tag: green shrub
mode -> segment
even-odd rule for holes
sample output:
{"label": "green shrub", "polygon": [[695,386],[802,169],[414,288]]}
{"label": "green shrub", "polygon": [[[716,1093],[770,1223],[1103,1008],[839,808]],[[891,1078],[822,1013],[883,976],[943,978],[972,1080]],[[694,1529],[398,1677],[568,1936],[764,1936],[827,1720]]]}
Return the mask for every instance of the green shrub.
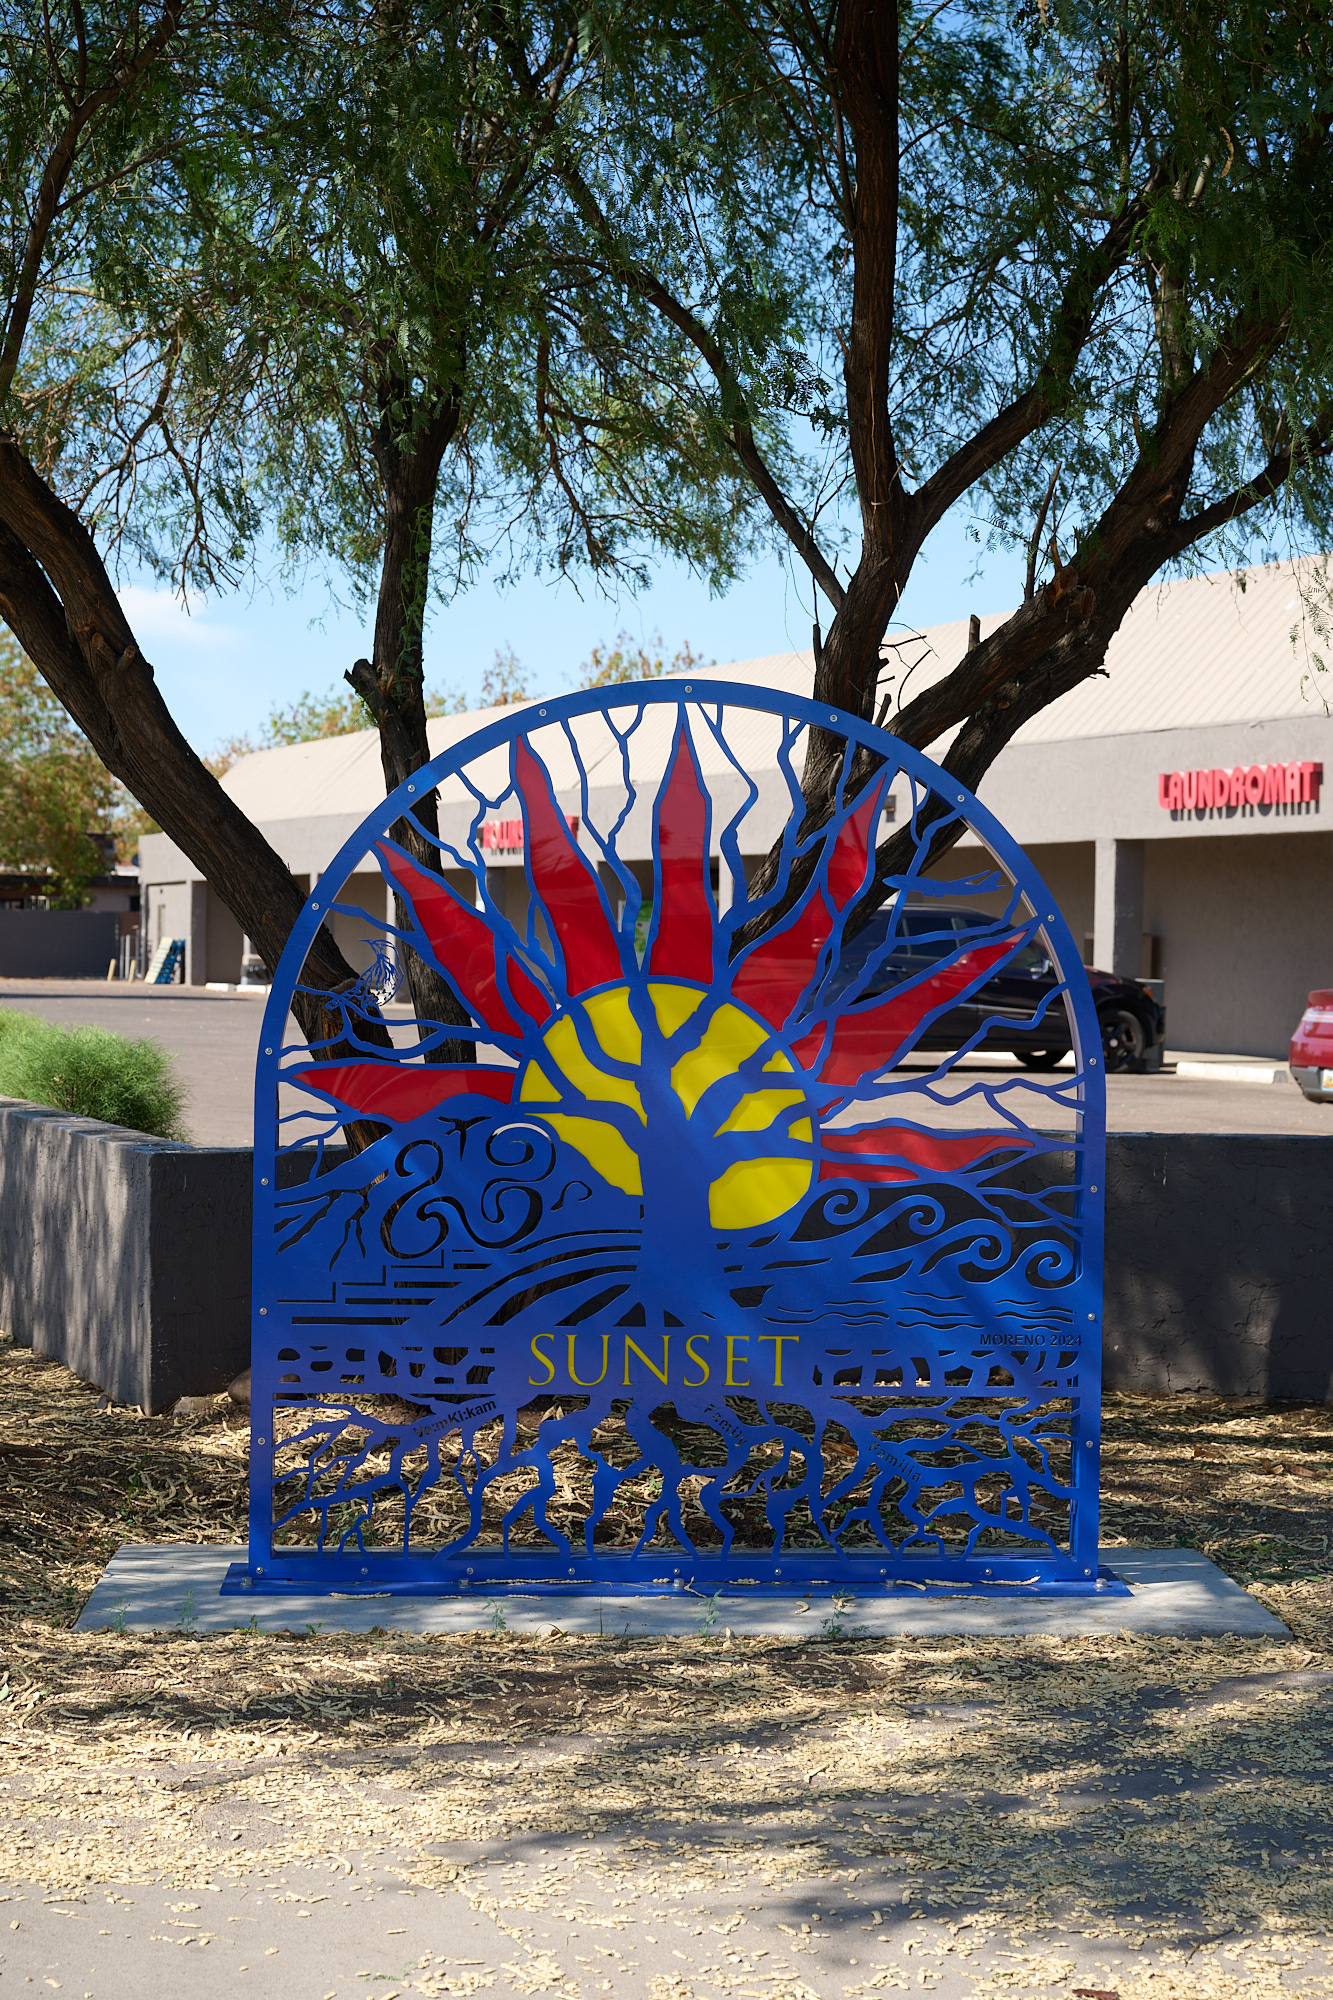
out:
{"label": "green shrub", "polygon": [[152,1040],[136,1040],[93,1026],[61,1028],[16,1010],[0,1010],[0,1095],[22,1099],[158,1137],[177,1140],[188,1140],[181,1116],[186,1093],[169,1054]]}

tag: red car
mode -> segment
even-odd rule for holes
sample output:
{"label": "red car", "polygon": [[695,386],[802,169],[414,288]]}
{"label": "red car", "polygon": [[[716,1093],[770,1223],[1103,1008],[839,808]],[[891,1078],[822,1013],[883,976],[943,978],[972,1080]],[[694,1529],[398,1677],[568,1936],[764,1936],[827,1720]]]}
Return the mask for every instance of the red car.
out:
{"label": "red car", "polygon": [[1309,993],[1307,1007],[1290,1041],[1289,1062],[1292,1077],[1307,1098],[1316,1102],[1333,1102],[1333,989],[1317,989]]}

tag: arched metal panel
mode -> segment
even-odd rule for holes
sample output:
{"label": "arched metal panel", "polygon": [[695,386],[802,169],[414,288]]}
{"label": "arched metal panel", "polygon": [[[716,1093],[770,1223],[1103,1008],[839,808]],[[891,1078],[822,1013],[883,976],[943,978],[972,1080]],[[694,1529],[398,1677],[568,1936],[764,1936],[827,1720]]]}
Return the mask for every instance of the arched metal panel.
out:
{"label": "arched metal panel", "polygon": [[[1104,1124],[1102,1047],[1085,973],[1055,904],[1016,845],[946,772],[890,735],[799,698],[703,679],[617,687],[522,708],[456,744],[376,809],[317,884],[274,977],[256,1078],[252,1546],[226,1588],[349,1591],[876,1590],[901,1584],[1073,1591],[1096,1588]],[[321,995],[335,1031],[310,1048],[290,1014],[323,922],[365,967],[349,991]],[[841,766],[837,809],[824,826],[806,826],[799,780],[813,732]],[[969,840],[931,868],[931,831],[958,821]],[[448,992],[470,1025],[439,1025],[428,1002]],[[433,789],[439,838],[408,818]]]}

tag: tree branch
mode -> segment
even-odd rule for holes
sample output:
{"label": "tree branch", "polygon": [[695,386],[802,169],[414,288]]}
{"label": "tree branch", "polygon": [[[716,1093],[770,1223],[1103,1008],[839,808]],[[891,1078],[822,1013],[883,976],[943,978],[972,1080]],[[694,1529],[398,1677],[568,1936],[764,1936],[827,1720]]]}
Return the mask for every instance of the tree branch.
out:
{"label": "tree branch", "polygon": [[[13,443],[0,437],[0,613],[107,765],[215,886],[225,884],[227,905],[273,965],[305,901],[285,864],[185,742],[168,711],[85,527],[44,484]],[[322,983],[334,987],[355,977],[326,931],[314,951]]]}
{"label": "tree branch", "polygon": [[1040,507],[1028,546],[1023,603],[1030,603],[1035,593],[1035,575],[1042,534],[1062,467],[1062,461],[1052,473],[1045,496]]}
{"label": "tree branch", "polygon": [[944,462],[911,496],[917,545],[923,542],[950,506],[1058,409],[1074,365],[1092,330],[1099,293],[1111,276],[1132,257],[1136,232],[1166,178],[1156,169],[1137,198],[1123,209],[1066,281],[1045,358],[1032,384]]}
{"label": "tree branch", "polygon": [[1228,495],[1180,522],[1168,545],[1168,556],[1177,554],[1274,497],[1298,467],[1333,454],[1333,405],[1325,405],[1286,450],[1272,454],[1262,471]]}
{"label": "tree branch", "polygon": [[845,594],[810,527],[783,494],[757,446],[743,390],[721,346],[698,316],[671,293],[654,272],[621,253],[604,211],[579,171],[566,159],[556,161],[555,170],[572,195],[587,224],[604,246],[608,272],[658,311],[687,338],[710,369],[726,403],[735,413],[730,419],[731,444],[773,518],[835,610],[841,606]]}
{"label": "tree branch", "polygon": [[[0,359],[0,403],[7,396],[21,356],[48,239],[84,133],[95,114],[132,90],[179,28],[184,0],[167,0],[156,27],[135,51],[128,62],[107,82],[85,96],[81,94],[70,103],[70,115],[44,167],[25,240]],[[86,86],[86,52],[82,45],[82,18],[80,14],[80,94]]]}

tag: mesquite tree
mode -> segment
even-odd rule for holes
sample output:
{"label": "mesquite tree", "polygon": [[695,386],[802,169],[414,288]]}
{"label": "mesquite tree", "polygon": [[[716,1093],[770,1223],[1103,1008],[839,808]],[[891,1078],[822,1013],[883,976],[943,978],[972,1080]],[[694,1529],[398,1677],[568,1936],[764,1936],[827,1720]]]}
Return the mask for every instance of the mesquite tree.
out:
{"label": "mesquite tree", "polygon": [[[442,578],[447,590],[500,541],[512,561],[623,572],[647,543],[670,548],[719,582],[734,573],[746,531],[746,494],[712,436],[690,425],[679,382],[694,360],[651,323],[628,324],[619,287],[578,258],[577,226],[552,160],[582,153],[604,122],[605,55],[568,6],[421,6],[413,0],[344,0],[303,22],[290,40],[276,90],[270,71],[249,115],[252,142],[236,172],[189,192],[213,309],[192,335],[219,373],[249,380],[245,431],[256,483],[294,560],[322,554],[374,604],[373,646],[345,675],[378,723],[386,788],[394,788],[428,761],[422,644],[429,602]],[[442,1022],[460,1018],[448,986],[411,953],[406,965],[419,1015]],[[439,866],[434,793],[397,830],[419,864]],[[714,188],[714,213],[748,214],[750,182]],[[773,333],[794,311],[784,294],[764,308]],[[752,248],[773,225],[745,226]]]}
{"label": "mesquite tree", "polygon": [[[205,768],[173,723],[105,567],[112,544],[157,510],[182,493],[194,499],[197,542],[209,488],[226,487],[225,473],[208,448],[227,385],[185,381],[193,298],[190,283],[154,283],[179,248],[179,177],[188,139],[198,158],[233,144],[228,94],[244,76],[246,49],[260,49],[272,24],[262,14],[187,18],[185,0],[88,7],[76,0],[55,8],[11,3],[0,11],[4,172],[0,198],[0,613],[105,764],[204,870],[265,955],[278,953],[303,904],[297,885],[278,856]],[[314,950],[322,984],[351,984],[351,970],[325,931]],[[303,1024],[312,1036],[336,1035],[338,1024],[304,1002]],[[137,316],[121,310],[126,292],[136,294]],[[230,513],[245,515],[243,484]]]}
{"label": "mesquite tree", "polygon": [[[482,527],[555,566],[631,564],[646,542],[677,548],[722,582],[763,520],[809,573],[832,613],[817,660],[815,694],[926,746],[955,731],[944,762],[973,787],[1025,719],[1093,673],[1136,593],[1166,565],[1250,551],[1257,533],[1327,543],[1330,391],[1328,14],[1313,7],[1119,0],[1115,8],[961,0],[947,9],[867,0],[674,0],[670,9],[374,6],[190,15],[186,0],[108,5],[0,0],[6,63],[0,359],[0,610],[106,762],[203,870],[272,963],[301,902],[284,866],[180,739],[107,578],[104,557],[119,536],[187,581],[224,577],[264,522],[295,552],[325,553],[376,583],[375,644],[351,677],[378,717],[390,783],[426,760],[420,634],[433,579],[491,552]],[[918,553],[961,499],[1029,551],[1026,597],[1009,619],[913,700],[883,682],[882,643]],[[826,812],[837,761],[816,733],[803,777],[811,816]],[[330,989],[351,978],[326,932],[310,969]]]}
{"label": "mesquite tree", "polygon": [[[234,576],[262,529],[294,555],[333,557],[375,600],[374,645],[348,676],[379,722],[386,782],[393,786],[427,761],[421,632],[438,567],[465,575],[486,530],[524,559],[620,570],[653,541],[725,580],[745,551],[748,498],[711,426],[691,422],[692,352],[622,310],[623,289],[578,253],[577,224],[551,162],[584,151],[606,121],[602,87],[615,72],[576,8],[414,7],[406,0],[352,0],[308,10],[245,0],[233,15],[169,0],[150,13],[136,0],[0,0],[6,87],[0,106],[6,172],[0,240],[0,612],[107,765],[201,869],[270,963],[276,963],[302,901],[286,867],[188,747],[168,713],[106,569],[117,545],[196,588]],[[714,199],[760,261],[773,219],[747,224],[746,158],[736,152]],[[424,1018],[458,1019],[449,989],[410,958],[414,995]],[[312,981],[336,992],[353,974],[325,929],[310,960]],[[796,316],[791,295],[767,286],[753,317],[773,334]],[[433,797],[401,832],[429,863]],[[326,1038],[339,1027],[304,998],[306,1030]],[[453,565],[435,563],[439,521],[445,522]]]}
{"label": "mesquite tree", "polygon": [[[678,184],[668,227],[597,163],[562,157],[561,176],[605,271],[697,353],[701,396],[755,495],[832,613],[822,645],[816,625],[815,697],[887,725],[919,748],[954,733],[943,763],[972,788],[1023,722],[1102,667],[1108,644],[1138,592],[1165,567],[1250,555],[1256,546],[1328,547],[1333,443],[1333,156],[1333,18],[1310,0],[1276,8],[1249,0],[1022,0],[1018,9],[970,0],[943,8],[916,0],[733,0],[662,19],[719,103],[762,96],[781,130],[779,171],[803,187],[800,258],[819,246],[822,280],[809,294],[807,347],[757,354],[699,296],[713,225],[699,175]],[[1010,617],[913,699],[883,683],[882,643],[917,557],[946,512],[963,500],[995,533],[1028,548],[1026,593]],[[752,412],[770,409],[774,382],[790,419],[812,422],[831,445],[825,501],[842,489],[850,504],[821,516],[786,485],[756,436]],[[841,752],[816,731],[802,780],[812,822],[827,814]],[[900,860],[890,839],[880,874]]]}

